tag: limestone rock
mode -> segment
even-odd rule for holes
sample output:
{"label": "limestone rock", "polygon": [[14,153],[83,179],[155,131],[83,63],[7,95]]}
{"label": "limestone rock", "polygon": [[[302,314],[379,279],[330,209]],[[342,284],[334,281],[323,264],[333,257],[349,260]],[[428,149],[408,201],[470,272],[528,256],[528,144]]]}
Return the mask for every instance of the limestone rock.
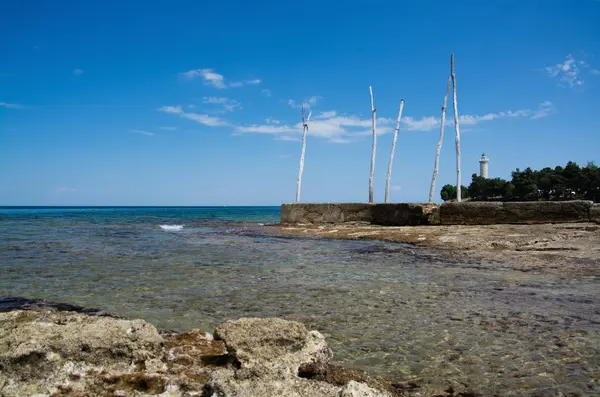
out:
{"label": "limestone rock", "polygon": [[275,318],[249,318],[226,322],[217,329],[214,341],[197,330],[178,334],[159,334],[155,327],[141,320],[128,320],[109,317],[90,316],[73,312],[62,312],[46,307],[33,310],[0,313],[0,397],[38,396],[53,397],[119,397],[190,397],[195,396],[234,397],[274,396],[283,397],[382,397],[387,396],[359,382],[367,381],[370,386],[389,391],[385,382],[380,384],[365,376],[354,377],[350,379],[327,372],[332,354],[321,334],[315,331],[308,331],[302,324]]}
{"label": "limestone rock", "polygon": [[339,397],[387,397],[389,394],[374,389],[363,383],[358,382],[351,380],[347,385],[343,387],[339,394]]}
{"label": "limestone rock", "polygon": [[261,371],[277,372],[284,376],[297,376],[299,367],[303,364],[312,363],[328,363],[332,357],[332,352],[328,347],[322,334],[316,331],[308,331],[303,324],[276,318],[243,318],[238,320],[225,322],[215,330],[215,338],[224,342],[229,353],[235,356],[243,369],[255,368]]}
{"label": "limestone rock", "polygon": [[135,371],[137,366],[145,367],[145,361],[157,357],[163,340],[155,327],[141,320],[125,320],[106,317],[95,317],[68,312],[48,311],[16,311],[0,314],[0,384],[0,388],[5,397],[40,394],[45,395],[57,394],[62,387],[87,376],[90,372],[99,373],[104,370],[105,374]]}
{"label": "limestone rock", "polygon": [[282,378],[278,378],[266,376],[250,377],[240,377],[240,371],[228,370],[218,370],[213,373],[207,384],[207,395],[215,397],[256,397],[260,396],[295,397],[338,397],[340,388],[325,382],[314,381],[296,377]]}

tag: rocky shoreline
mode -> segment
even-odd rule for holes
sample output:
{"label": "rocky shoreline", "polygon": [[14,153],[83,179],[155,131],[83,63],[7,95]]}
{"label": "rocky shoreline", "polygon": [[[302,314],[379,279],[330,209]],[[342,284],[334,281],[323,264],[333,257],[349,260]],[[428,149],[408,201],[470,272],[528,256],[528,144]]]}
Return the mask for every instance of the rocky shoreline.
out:
{"label": "rocky shoreline", "polygon": [[[204,396],[222,397],[237,396],[307,396],[356,397],[421,396],[415,385],[396,383],[383,378],[372,377],[361,371],[342,368],[329,364],[333,354],[319,331],[308,331],[303,324],[276,318],[244,318],[223,323],[212,335],[193,330],[185,333],[161,333],[152,325],[142,320],[127,320],[100,313],[84,314],[47,307],[32,307],[31,310],[19,310],[0,313],[0,395],[4,397],[21,397],[146,396],[181,397]],[[450,390],[445,396],[475,396],[468,392],[456,394]]]}
{"label": "rocky shoreline", "polygon": [[573,275],[600,276],[600,225],[593,223],[576,223],[521,225],[503,224],[496,225],[408,226],[380,226],[363,223],[346,223],[323,225],[306,224],[292,225],[279,225],[270,227],[268,233],[295,237],[378,240],[409,244],[415,247],[432,249],[443,256],[455,258],[459,256],[486,263],[504,266],[509,265],[524,271],[540,270],[547,271],[556,271]]}

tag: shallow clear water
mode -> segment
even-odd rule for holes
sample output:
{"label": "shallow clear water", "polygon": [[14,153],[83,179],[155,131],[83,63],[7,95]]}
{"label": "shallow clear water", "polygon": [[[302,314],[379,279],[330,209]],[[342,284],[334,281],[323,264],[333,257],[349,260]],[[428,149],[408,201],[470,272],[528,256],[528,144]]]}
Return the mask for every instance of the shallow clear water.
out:
{"label": "shallow clear water", "polygon": [[542,390],[546,394],[572,389],[586,396],[600,391],[600,384],[590,384],[600,371],[600,284],[597,279],[571,278],[521,272],[516,264],[476,263],[415,249],[405,245],[370,241],[323,240],[279,237],[266,232],[266,224],[279,222],[279,207],[200,207],[196,208],[130,208],[14,209],[0,208],[0,296],[21,296],[76,304],[101,309],[131,318],[144,318],[161,328],[179,330],[198,328],[209,331],[224,320],[246,316],[277,316],[302,321],[326,334],[337,361],[401,380],[412,380],[436,390],[443,390],[450,381],[466,384],[490,395],[534,395]]}

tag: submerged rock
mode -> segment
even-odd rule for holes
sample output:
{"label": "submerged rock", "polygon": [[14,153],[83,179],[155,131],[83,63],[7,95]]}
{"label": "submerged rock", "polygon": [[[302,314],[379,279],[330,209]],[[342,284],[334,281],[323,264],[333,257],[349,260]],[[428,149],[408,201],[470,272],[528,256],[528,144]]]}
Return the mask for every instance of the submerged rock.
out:
{"label": "submerged rock", "polygon": [[62,312],[49,308],[39,308],[35,310],[0,313],[0,397],[42,396],[51,397],[116,396],[231,397],[275,396],[286,397],[320,396],[329,397],[380,397],[394,395],[392,385],[352,370],[342,375],[343,370],[329,365],[333,354],[318,331],[308,331],[302,324],[275,318],[247,318],[227,322],[217,328],[214,338],[194,330],[181,334],[160,334],[155,327],[145,321],[93,316],[71,312]]}

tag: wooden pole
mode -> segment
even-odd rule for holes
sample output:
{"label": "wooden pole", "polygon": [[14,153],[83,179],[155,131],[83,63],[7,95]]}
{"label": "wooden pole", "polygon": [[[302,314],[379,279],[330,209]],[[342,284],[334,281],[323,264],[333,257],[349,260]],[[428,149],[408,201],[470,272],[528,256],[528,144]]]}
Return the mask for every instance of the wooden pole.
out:
{"label": "wooden pole", "polygon": [[457,102],[456,83],[456,79],[454,69],[454,54],[451,54],[451,75],[453,86],[453,100],[454,120],[456,136],[455,140],[456,144],[456,157],[457,179],[457,201],[461,203],[461,171],[460,148],[460,135],[458,113]]}
{"label": "wooden pole", "polygon": [[372,127],[373,131],[372,150],[371,163],[370,167],[369,188],[369,203],[374,203],[373,190],[374,169],[375,165],[376,147],[376,110],[374,106],[374,100],[373,95],[372,88],[373,87],[369,86],[371,102],[372,114]]}
{"label": "wooden pole", "polygon": [[445,118],[447,102],[449,94],[451,83],[451,77],[448,77],[447,88],[446,94],[444,98],[442,109],[441,121],[440,134],[439,139],[436,150],[436,154],[432,179],[429,196],[429,203],[433,203],[435,188],[436,180],[438,175],[439,165],[439,160],[442,146],[443,138],[445,123]]}
{"label": "wooden pole", "polygon": [[386,184],[385,191],[385,203],[389,203],[390,186],[392,170],[392,167],[397,139],[400,126],[401,118],[404,105],[404,99],[402,99],[400,103],[398,116],[397,118],[393,140],[391,149],[390,160],[388,168]]}
{"label": "wooden pole", "polygon": [[297,183],[296,203],[299,203],[300,199],[301,187],[304,164],[306,145],[306,141],[308,128],[308,124],[307,124],[310,119],[312,112],[310,112],[305,122],[305,109],[302,105],[302,117],[303,133],[301,154],[300,161],[299,171]]}

